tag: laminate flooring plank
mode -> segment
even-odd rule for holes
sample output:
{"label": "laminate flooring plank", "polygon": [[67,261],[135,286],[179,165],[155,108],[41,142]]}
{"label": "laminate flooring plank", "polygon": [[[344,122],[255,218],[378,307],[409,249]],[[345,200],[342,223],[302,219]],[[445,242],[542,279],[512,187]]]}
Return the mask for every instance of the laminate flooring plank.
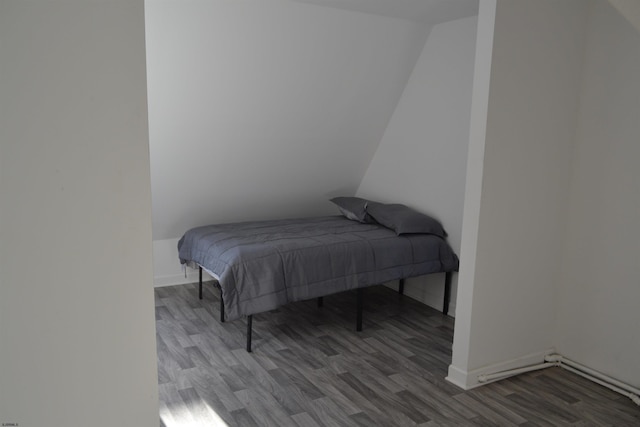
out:
{"label": "laminate flooring plank", "polygon": [[256,362],[266,371],[270,371],[279,368],[270,357],[266,353],[263,346],[259,352],[255,352],[253,356]]}
{"label": "laminate flooring plank", "polygon": [[573,405],[577,414],[594,422],[595,423],[603,425],[605,424],[619,426],[640,426],[640,414],[636,413],[635,415],[609,407],[605,404],[591,404],[584,402],[580,402]]}
{"label": "laminate flooring plank", "polygon": [[638,410],[640,406],[636,405],[629,405],[630,399],[627,397],[620,396],[619,398],[615,400],[613,404],[607,404],[607,406],[613,410],[614,419],[618,416],[630,417],[632,419],[640,426],[640,410]]}
{"label": "laminate flooring plank", "polygon": [[489,421],[495,426],[502,426],[506,427],[511,426],[517,426],[520,421],[524,422],[525,420],[519,420],[516,422],[510,420],[498,412],[494,411],[486,402],[481,402],[473,398],[471,395],[462,393],[453,397],[463,405],[483,417],[483,419]]}
{"label": "laminate flooring plank", "polygon": [[305,350],[304,345],[308,343],[307,339],[301,335],[291,326],[287,324],[283,324],[281,325],[274,325],[274,329],[271,333],[280,341],[283,347],[283,351],[287,351],[291,352],[295,350],[301,351],[306,354]]}
{"label": "laminate flooring plank", "polygon": [[332,342],[330,338],[322,338],[326,336],[319,337],[307,335],[306,341],[309,345],[305,349],[300,348],[298,352],[303,352],[307,354],[307,355],[320,363],[330,357],[341,353],[339,351],[331,347],[331,342]]}
{"label": "laminate flooring plank", "polygon": [[221,370],[217,372],[222,379],[230,390],[235,393],[236,391],[245,390],[249,387],[245,380],[244,380],[234,372],[232,368],[229,369]]}
{"label": "laminate flooring plank", "polygon": [[430,336],[428,339],[413,337],[405,340],[406,345],[412,349],[415,354],[420,355],[427,354],[437,358],[444,363],[448,363],[450,360],[452,351],[450,342],[443,342]]}
{"label": "laminate flooring plank", "polygon": [[[381,328],[375,336],[377,338],[399,347],[395,349],[406,357],[414,356],[417,354],[416,351],[423,351],[420,348],[416,349],[411,348],[407,344],[407,340],[401,338],[396,334],[392,331],[385,328]],[[428,335],[422,335],[420,339],[427,340],[431,340]],[[413,337],[409,339],[416,339]]]}
{"label": "laminate flooring plank", "polygon": [[[253,389],[258,391],[265,401],[277,402],[278,407],[282,408],[290,415],[300,413],[305,411],[300,406],[271,375],[260,366],[255,360],[252,355],[244,350],[236,350],[236,356],[248,371],[250,379],[246,380],[250,386],[258,386]],[[263,389],[267,393],[262,393]]]}
{"label": "laminate flooring plank", "polygon": [[638,406],[631,407],[627,404],[628,399],[623,397],[619,394],[605,387],[601,386],[573,373],[567,371],[560,368],[553,368],[544,373],[551,377],[553,374],[553,379],[559,386],[563,385],[571,391],[574,395],[579,396],[581,401],[587,401],[592,400],[600,402],[606,402],[606,407],[613,408],[617,408],[624,413],[631,408],[630,414],[638,416],[638,412],[634,410]]}
{"label": "laminate flooring plank", "polygon": [[544,376],[538,376],[536,377],[531,377],[529,383],[529,387],[534,387],[539,393],[543,393],[548,396],[558,399],[558,400],[570,405],[575,403],[580,402],[580,399],[570,392],[568,393],[560,389],[555,382],[549,381],[548,377]]}
{"label": "laminate flooring plank", "polygon": [[[314,422],[322,424],[320,420],[317,415],[313,402],[313,400],[304,395],[301,390],[296,387],[291,385],[283,386],[284,391],[306,412],[290,415],[294,421],[296,416],[302,414],[307,414],[303,418],[311,418]],[[301,422],[298,419],[297,423]]]}
{"label": "laminate flooring plank", "polygon": [[430,357],[428,354],[423,354],[421,355],[416,355],[409,358],[410,361],[432,375],[436,375],[442,377],[446,377],[448,370],[438,359]]}
{"label": "laminate flooring plank", "polygon": [[173,321],[175,320],[172,315],[171,313],[165,305],[159,300],[157,301],[160,302],[156,304],[155,311],[155,317],[156,321],[161,320],[166,320]]}
{"label": "laminate flooring plank", "polygon": [[561,368],[551,368],[510,378],[465,392],[445,380],[450,362],[454,320],[384,286],[366,289],[363,332],[355,332],[355,290],[325,297],[323,308],[317,308],[315,300],[289,304],[273,311],[254,316],[253,353],[245,352],[246,319],[221,323],[219,319],[219,291],[205,281],[203,301],[198,299],[197,284],[159,288],[155,292],[160,419],[164,427],[226,424],[230,427],[275,426],[339,426],[496,426],[640,426],[640,408],[624,397]]}
{"label": "laminate flooring plank", "polygon": [[439,389],[427,381],[420,381],[419,378],[402,375],[396,375],[391,377],[415,396],[421,396],[422,400],[431,407],[439,414],[448,419],[460,422],[479,415],[463,405],[459,403],[446,394],[440,392]]}
{"label": "laminate flooring plank", "polygon": [[513,407],[517,406],[524,413],[527,420],[532,421],[541,426],[554,426],[562,424],[569,424],[578,420],[565,411],[561,410],[552,403],[539,398],[531,394],[515,393],[506,397],[513,403]]}
{"label": "laminate flooring plank", "polygon": [[173,345],[177,347],[188,347],[194,345],[189,336],[177,320],[160,320],[156,322],[156,332],[159,333],[168,345]]}
{"label": "laminate flooring plank", "polygon": [[212,426],[221,424],[221,421],[226,423],[233,420],[232,419],[231,415],[225,412],[223,416],[222,412],[221,405],[211,405],[211,401],[206,401],[200,397],[200,396],[194,388],[186,388],[179,391],[185,405],[188,409],[194,421],[196,420],[203,425],[208,425]]}
{"label": "laminate flooring plank", "polygon": [[299,394],[299,400],[313,400],[326,396],[318,390],[314,385],[303,379],[301,380],[302,375],[298,374],[289,375],[285,370],[279,368],[268,371],[269,373],[280,386],[289,390],[294,390],[295,394]]}
{"label": "laminate flooring plank", "polygon": [[239,410],[231,412],[231,416],[233,417],[233,423],[229,423],[229,427],[233,426],[244,427],[259,427],[264,424],[257,423],[259,422],[244,408]]}
{"label": "laminate flooring plank", "polygon": [[321,427],[321,425],[316,422],[308,413],[304,412],[305,413],[296,414],[291,416],[291,417],[296,423],[299,427]]}
{"label": "laminate flooring plank", "polygon": [[289,350],[283,350],[275,352],[273,359],[279,368],[284,370],[293,376],[298,378],[308,384],[312,384],[305,377],[303,373],[319,369],[326,368],[328,364],[309,357],[306,353],[299,351],[293,352]]}
{"label": "laminate flooring plank", "polygon": [[177,421],[174,417],[170,410],[169,405],[171,402],[171,396],[168,391],[166,387],[176,387],[172,384],[163,384],[158,386],[159,396],[159,413],[161,421],[167,426],[175,426],[179,425]]}
{"label": "laminate flooring plank", "polygon": [[338,377],[344,384],[339,388],[346,396],[368,414],[378,420],[384,425],[415,425],[415,422],[396,408],[392,408],[380,404],[381,402],[377,399],[377,395],[373,390],[349,373],[339,374]]}
{"label": "laminate flooring plank", "polygon": [[[636,426],[640,425],[637,423],[631,423],[628,421],[623,421],[618,418],[614,417],[607,413],[601,412],[599,408],[595,408],[590,405],[584,405],[580,403],[575,405],[575,409],[580,411],[582,419],[590,426],[609,427]],[[614,422],[610,421],[613,419],[617,420]]]}
{"label": "laminate flooring plank", "polygon": [[355,401],[348,396],[348,390],[345,390],[347,385],[340,381],[339,378],[332,373],[327,369],[319,369],[315,370],[300,370],[300,372],[326,396],[329,396],[347,415],[351,415],[362,412],[361,406]]}
{"label": "laminate flooring plank", "polygon": [[394,393],[404,390],[400,385],[390,379],[385,375],[380,375],[378,371],[370,365],[365,357],[360,358],[355,355],[340,355],[331,358],[331,369],[337,374],[349,373],[354,375],[377,393],[385,393],[389,392]]}
{"label": "laminate flooring plank", "polygon": [[515,424],[521,425],[527,422],[527,419],[523,417],[519,410],[513,410],[511,406],[511,401],[507,400],[506,396],[495,387],[498,383],[494,383],[489,387],[481,387],[471,390],[465,394],[475,399],[481,403]]}
{"label": "laminate flooring plank", "polygon": [[551,421],[557,423],[568,423],[572,424],[578,422],[580,415],[575,409],[574,404],[578,402],[574,400],[570,403],[557,397],[561,393],[557,390],[553,390],[553,394],[548,392],[549,388],[545,386],[535,386],[535,381],[539,376],[530,375],[517,378],[513,378],[513,383],[526,390],[506,397],[513,400],[522,399],[526,399],[527,404],[534,406],[538,410],[542,410]]}
{"label": "laminate flooring plank", "polygon": [[191,368],[195,366],[184,350],[184,349],[170,333],[161,334],[161,332],[157,339],[157,351],[159,355],[159,359],[163,362],[168,374],[171,376],[171,372],[182,369]]}
{"label": "laminate flooring plank", "polygon": [[185,335],[189,336],[200,333],[202,331],[207,329],[207,324],[199,318],[197,312],[197,308],[190,311],[193,313],[193,319],[185,320],[175,320],[180,326]]}
{"label": "laminate flooring plank", "polygon": [[194,335],[191,336],[191,340],[208,359],[213,368],[222,369],[240,364],[229,347],[218,337],[208,331],[204,331],[200,334]]}
{"label": "laminate flooring plank", "polygon": [[493,421],[487,419],[482,416],[478,416],[470,420],[469,419],[470,425],[482,427],[495,427],[497,424]]}
{"label": "laminate flooring plank", "polygon": [[160,427],[164,427],[177,426],[179,425],[173,416],[168,408],[161,402],[159,406]]}
{"label": "laminate flooring plank", "polygon": [[360,412],[349,417],[355,424],[356,425],[360,427],[369,427],[379,425],[376,421],[369,417],[367,414]]}
{"label": "laminate flooring plank", "polygon": [[397,393],[386,393],[377,395],[374,401],[380,403],[381,407],[388,408],[393,408],[407,416],[410,419],[417,424],[429,421],[431,418],[430,414],[425,410],[424,401],[418,398],[406,389]]}
{"label": "laminate flooring plank", "polygon": [[324,397],[312,401],[312,405],[315,416],[320,421],[320,425],[328,427],[343,427],[352,425],[352,421],[336,403],[330,397]]}
{"label": "laminate flooring plank", "polygon": [[359,357],[376,371],[371,374],[383,375],[386,377],[396,374],[401,370],[397,365],[397,361],[387,355],[383,353],[378,351],[373,353],[362,353],[358,355],[354,355],[354,357]]}
{"label": "laminate flooring plank", "polygon": [[283,350],[288,348],[284,343],[280,341],[278,337],[273,333],[276,328],[270,328],[264,338],[264,342],[261,345],[260,349],[263,351],[274,351]]}
{"label": "laminate flooring plank", "polygon": [[366,343],[365,336],[359,334],[347,329],[341,328],[336,328],[336,325],[327,324],[320,327],[324,334],[332,336],[337,341],[345,348],[349,351],[360,353],[372,353],[376,351],[373,347]]}
{"label": "laminate flooring plank", "polygon": [[259,420],[259,426],[276,427],[295,426],[295,422],[280,408],[271,405],[262,401],[261,396],[258,394],[257,389],[249,389],[236,392],[236,395],[254,419]]}
{"label": "laminate flooring plank", "polygon": [[177,388],[172,384],[166,384],[163,388],[159,388],[159,395],[161,399],[161,413],[164,411],[168,411],[171,417],[165,417],[165,422],[172,418],[174,425],[184,425],[195,424],[196,422],[189,408],[185,403]]}
{"label": "laminate flooring plank", "polygon": [[[544,387],[552,387],[558,391],[559,393],[567,396],[571,399],[577,401],[572,403],[579,402],[583,400],[596,399],[596,398],[601,399],[604,401],[613,400],[612,397],[617,398],[617,393],[611,392],[614,396],[604,396],[600,397],[590,391],[588,386],[590,382],[585,379],[583,384],[580,385],[572,383],[568,383],[562,380],[560,369],[550,368],[549,370],[555,374],[553,375],[544,375]],[[565,396],[563,400],[568,399]]]}
{"label": "laminate flooring plank", "polygon": [[316,356],[311,354],[304,349],[296,346],[291,346],[290,348],[283,350],[277,352],[284,358],[291,361],[298,361],[297,364],[302,367],[306,369],[320,369],[326,365],[318,360]]}
{"label": "laminate flooring plank", "polygon": [[[164,298],[172,298],[177,295],[180,291],[174,286],[170,287],[160,287],[154,288],[154,292],[156,304],[156,306],[158,302]],[[185,288],[191,287],[191,284],[181,285]]]}
{"label": "laminate flooring plank", "polygon": [[[237,321],[220,323],[219,317],[203,308],[199,308],[194,310],[199,319],[203,321],[206,326],[205,330],[201,331],[201,335],[206,335],[214,337],[219,341],[224,348],[234,350],[232,349],[244,348],[245,342],[246,319],[238,319]],[[259,335],[256,332],[256,341]]]}
{"label": "laminate flooring plank", "polygon": [[[313,299],[314,305],[307,310],[303,310],[302,313],[297,312],[289,313],[288,321],[296,323],[296,329],[300,331],[301,334],[312,337],[319,337],[324,335],[320,327],[324,324],[329,317],[325,315],[321,319],[318,315],[319,310],[315,306],[315,299]],[[309,301],[304,301],[300,303],[309,305]]]}
{"label": "laminate flooring plank", "polygon": [[407,338],[415,338],[416,336],[425,337],[429,337],[428,333],[432,334],[437,331],[431,326],[427,324],[429,316],[419,315],[415,316],[415,318],[408,313],[402,313],[389,319],[390,323],[398,329],[407,331],[411,331],[412,336]]}
{"label": "laminate flooring plank", "polygon": [[[451,406],[447,404],[447,409],[444,409],[442,403],[434,399],[432,395],[426,394],[416,394],[414,391],[406,390],[401,392],[397,393],[398,397],[419,410],[429,418],[434,418],[437,414],[447,419],[451,423],[467,423],[467,419],[474,418],[480,413],[473,411],[473,408],[466,408],[463,413],[447,413],[447,412]],[[469,415],[469,411],[471,411],[471,415]]]}
{"label": "laminate flooring plank", "polygon": [[191,361],[195,367],[201,367],[210,369],[214,367],[209,360],[209,359],[202,351],[199,346],[184,347],[184,351]]}
{"label": "laminate flooring plank", "polygon": [[398,325],[397,316],[384,319],[382,319],[380,325],[379,329],[385,331],[390,334],[403,340],[414,338],[422,335],[415,330],[406,328],[402,325]]}
{"label": "laminate flooring plank", "polygon": [[414,353],[404,347],[403,343],[395,338],[392,334],[388,336],[383,329],[377,337],[372,337],[364,338],[364,341],[373,348],[392,357],[402,360],[415,355]]}
{"label": "laminate flooring plank", "polygon": [[179,321],[184,320],[189,320],[195,318],[195,313],[193,312],[193,308],[186,304],[184,299],[163,299],[164,305],[174,319]]}
{"label": "laminate flooring plank", "polygon": [[227,412],[232,412],[243,408],[243,406],[236,396],[234,391],[230,389],[226,383],[217,372],[207,369],[196,368],[191,370],[183,372],[182,376],[186,381],[183,386],[191,385],[198,393],[209,401],[214,403],[217,408],[222,406]]}
{"label": "laminate flooring plank", "polygon": [[[399,375],[406,374],[419,378],[422,380],[432,382],[430,383],[436,384],[439,382],[444,383],[443,376],[436,376],[432,371],[437,367],[428,367],[428,370],[414,362],[412,358],[416,356],[412,356],[411,358],[396,358],[396,367]],[[460,392],[458,388],[447,382],[445,386],[443,383],[444,390],[452,390],[452,393]],[[395,376],[397,374],[391,374],[389,377]]]}
{"label": "laminate flooring plank", "polygon": [[322,352],[327,356],[331,356],[338,355],[347,351],[347,348],[341,344],[336,340],[332,337],[328,335],[321,335],[314,340],[315,343]]}
{"label": "laminate flooring plank", "polygon": [[337,375],[337,376],[365,399],[370,402],[374,400],[377,396],[377,394],[370,386],[365,384],[349,372],[345,372]]}

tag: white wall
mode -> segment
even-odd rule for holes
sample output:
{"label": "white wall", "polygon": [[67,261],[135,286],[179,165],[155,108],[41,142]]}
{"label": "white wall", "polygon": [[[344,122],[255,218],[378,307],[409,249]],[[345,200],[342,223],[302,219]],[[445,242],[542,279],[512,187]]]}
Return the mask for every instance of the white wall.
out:
{"label": "white wall", "polygon": [[[431,32],[378,148],[357,192],[359,196],[379,201],[404,203],[440,219],[449,234],[449,242],[459,255],[461,234],[472,83],[477,17],[471,17],[435,25]],[[407,280],[406,294],[438,308],[442,309],[443,275],[433,275]],[[452,296],[451,314],[455,314],[455,282]]]}
{"label": "white wall", "polygon": [[480,16],[493,20],[482,11],[496,7],[492,52],[477,51],[477,55],[491,55],[491,77],[487,104],[486,139],[472,137],[469,143],[484,143],[483,153],[469,158],[471,162],[482,162],[482,167],[470,163],[469,170],[481,171],[482,183],[479,194],[467,193],[465,209],[478,207],[477,218],[464,224],[463,233],[477,241],[467,243],[474,251],[462,251],[459,293],[463,295],[465,309],[457,312],[452,363],[448,379],[466,388],[477,384],[476,375],[491,366],[519,363],[531,355],[537,357],[553,348],[557,306],[556,299],[568,207],[569,176],[579,101],[586,5],[584,1],[565,1],[487,0],[480,3]]}
{"label": "white wall", "polygon": [[638,164],[640,155],[640,33],[620,16],[606,1],[594,2],[588,34],[581,103],[571,185],[568,231],[560,292],[556,341],[559,352],[570,358],[640,388],[640,368],[638,364],[640,353],[640,312],[637,305],[640,299],[640,171]]}
{"label": "white wall", "polygon": [[461,260],[455,301],[457,314],[453,346],[453,362],[450,367],[448,379],[459,385],[465,386],[467,372],[457,367],[467,368],[468,361],[471,327],[470,319],[473,303],[473,289],[481,202],[488,105],[491,71],[496,2],[492,0],[481,0],[478,15],[471,105],[470,122],[462,230],[459,255]]}
{"label": "white wall", "polygon": [[640,3],[636,0],[608,0],[610,4],[616,8],[620,14],[621,14],[640,32]]}
{"label": "white wall", "polygon": [[415,22],[282,0],[147,0],[146,5],[146,27],[154,240],[167,240],[168,247],[189,228],[207,223],[331,214],[338,212],[327,200],[333,196],[355,192],[379,142],[429,32],[429,27]]}
{"label": "white wall", "polygon": [[[294,1],[369,13],[416,21],[432,26],[440,23],[477,15],[478,6],[478,0],[346,0],[292,0]],[[634,1],[632,0],[616,0],[620,1]]]}
{"label": "white wall", "polygon": [[[153,259],[154,287],[171,286],[181,284],[193,283],[199,281],[199,273],[197,269],[190,268],[180,264],[177,246],[179,239],[173,239],[153,240]],[[203,281],[212,280],[210,275],[203,271]]]}
{"label": "white wall", "polygon": [[153,296],[151,288],[151,213],[145,72],[144,17],[142,1],[87,2],[83,0],[69,0],[52,2],[9,0],[0,2],[0,195],[0,422],[31,426],[158,426],[156,357]]}

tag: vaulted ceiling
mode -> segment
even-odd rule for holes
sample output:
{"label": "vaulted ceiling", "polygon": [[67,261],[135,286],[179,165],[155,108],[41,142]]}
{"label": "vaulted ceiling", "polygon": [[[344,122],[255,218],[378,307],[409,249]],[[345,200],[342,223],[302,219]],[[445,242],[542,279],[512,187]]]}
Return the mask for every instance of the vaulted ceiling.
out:
{"label": "vaulted ceiling", "polygon": [[293,0],[299,2],[374,14],[416,21],[431,25],[471,16],[476,15],[478,10],[478,2],[467,0]]}
{"label": "vaulted ceiling", "polygon": [[177,238],[188,228],[206,223],[337,213],[328,200],[331,196],[354,194],[368,167],[434,24],[475,14],[478,0],[183,0],[154,0],[145,4],[151,172],[153,203],[153,231],[155,240]]}
{"label": "vaulted ceiling", "polygon": [[609,0],[610,3],[640,32],[640,1],[636,0]]}

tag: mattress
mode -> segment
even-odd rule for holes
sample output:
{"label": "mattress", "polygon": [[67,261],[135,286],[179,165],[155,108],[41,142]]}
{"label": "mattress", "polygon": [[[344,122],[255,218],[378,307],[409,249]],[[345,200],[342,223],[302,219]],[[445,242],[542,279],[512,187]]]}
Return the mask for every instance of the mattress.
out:
{"label": "mattress", "polygon": [[394,280],[439,272],[458,271],[458,257],[443,238],[430,234],[409,234],[398,236],[393,231],[378,224],[365,224],[339,216],[220,224],[198,227],[188,230],[178,242],[180,263],[200,265],[220,282],[227,320],[271,310],[290,302],[324,296],[339,292],[383,283]]}

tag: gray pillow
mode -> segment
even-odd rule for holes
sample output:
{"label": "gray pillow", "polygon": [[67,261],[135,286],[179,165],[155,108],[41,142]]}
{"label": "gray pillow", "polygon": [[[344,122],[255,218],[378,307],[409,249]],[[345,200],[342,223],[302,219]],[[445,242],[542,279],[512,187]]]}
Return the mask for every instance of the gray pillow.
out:
{"label": "gray pillow", "polygon": [[364,223],[372,223],[374,222],[367,212],[366,207],[369,202],[368,200],[355,197],[336,197],[329,200],[337,205],[340,211],[346,218]]}
{"label": "gray pillow", "polygon": [[373,202],[369,202],[366,207],[368,214],[376,221],[380,224],[395,231],[397,235],[414,233],[429,234],[437,235],[444,238],[447,234],[439,221],[427,215],[418,212],[402,204],[385,204]]}

